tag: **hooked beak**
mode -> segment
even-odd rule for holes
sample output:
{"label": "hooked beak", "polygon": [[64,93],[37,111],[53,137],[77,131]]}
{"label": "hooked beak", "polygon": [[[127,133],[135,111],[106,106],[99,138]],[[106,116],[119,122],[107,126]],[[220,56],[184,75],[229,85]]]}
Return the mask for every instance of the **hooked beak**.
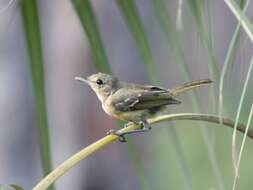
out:
{"label": "hooked beak", "polygon": [[83,82],[89,85],[90,85],[90,81],[85,79],[86,78],[80,77],[75,77],[74,79],[78,81]]}

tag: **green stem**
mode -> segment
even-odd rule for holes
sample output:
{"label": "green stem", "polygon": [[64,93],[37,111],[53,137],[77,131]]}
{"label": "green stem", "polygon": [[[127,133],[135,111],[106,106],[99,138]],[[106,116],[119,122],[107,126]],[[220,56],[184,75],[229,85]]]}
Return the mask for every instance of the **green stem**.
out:
{"label": "green stem", "polygon": [[[59,166],[37,184],[32,190],[44,190],[60,177],[77,164],[82,160],[86,158],[97,151],[102,148],[106,145],[111,143],[114,141],[118,140],[119,136],[112,134],[111,134],[104,137],[85,148],[71,157]],[[159,116],[148,120],[148,123],[152,124],[164,121],[188,120],[204,121],[219,124],[220,121],[218,116],[214,115],[194,113],[180,113],[176,114],[171,114]],[[140,128],[140,126],[133,124],[119,130],[119,134],[123,134],[130,131]],[[227,118],[222,118],[222,124],[224,125],[218,125],[221,126],[227,126],[233,128],[234,128],[234,121],[231,120]],[[237,129],[239,131],[243,133],[245,132],[246,126],[243,124],[238,124]],[[252,129],[247,132],[247,136],[253,139],[253,129]]]}

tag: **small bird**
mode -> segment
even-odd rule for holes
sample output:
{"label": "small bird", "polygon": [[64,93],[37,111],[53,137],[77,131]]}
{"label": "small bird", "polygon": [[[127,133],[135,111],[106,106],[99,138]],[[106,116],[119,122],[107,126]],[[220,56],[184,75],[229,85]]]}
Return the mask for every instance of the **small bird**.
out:
{"label": "small bird", "polygon": [[111,75],[100,72],[89,76],[86,79],[81,77],[75,77],[75,79],[88,84],[96,94],[100,101],[101,101],[103,110],[109,115],[118,119],[123,120],[128,122],[125,126],[133,123],[137,124],[141,126],[141,128],[122,134],[118,134],[117,130],[113,129],[108,132],[110,134],[114,134],[120,136],[119,141],[126,142],[124,135],[132,133],[145,132],[151,129],[150,125],[147,123],[147,119],[153,116],[162,112],[169,105],[176,104],[180,104],[181,102],[175,98],[177,96],[185,91],[189,90],[193,88],[212,83],[211,79],[206,79],[184,83],[171,90],[164,88],[156,86],[150,85],[143,85],[131,83],[123,82],[117,78]]}

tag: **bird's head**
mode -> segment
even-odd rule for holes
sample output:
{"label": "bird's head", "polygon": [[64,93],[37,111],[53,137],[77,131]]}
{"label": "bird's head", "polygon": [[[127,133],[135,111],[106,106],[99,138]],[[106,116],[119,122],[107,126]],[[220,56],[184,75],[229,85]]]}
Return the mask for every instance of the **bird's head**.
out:
{"label": "bird's head", "polygon": [[100,73],[93,74],[85,78],[79,77],[75,77],[75,79],[85,83],[89,85],[96,94],[101,102],[105,101],[107,98],[109,96],[115,92],[117,90],[118,86],[118,80],[115,76],[114,78],[112,75],[98,72]]}

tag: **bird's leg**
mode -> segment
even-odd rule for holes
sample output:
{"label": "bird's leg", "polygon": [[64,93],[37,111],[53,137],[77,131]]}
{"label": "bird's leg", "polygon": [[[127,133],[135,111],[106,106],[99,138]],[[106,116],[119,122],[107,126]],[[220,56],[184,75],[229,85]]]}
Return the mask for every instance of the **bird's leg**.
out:
{"label": "bird's leg", "polygon": [[119,141],[122,142],[127,142],[125,136],[125,135],[130,134],[134,134],[139,133],[146,132],[150,130],[151,130],[151,128],[150,124],[148,124],[146,120],[142,120],[137,123],[133,122],[129,122],[123,127],[128,127],[130,125],[136,124],[141,126],[141,128],[139,129],[137,129],[130,131],[122,133],[118,133],[120,132],[116,129],[112,129],[107,132],[107,134],[111,134],[119,136]]}
{"label": "bird's leg", "polygon": [[[142,127],[140,129],[136,129],[131,131],[125,132],[121,134],[121,135],[125,136],[123,135],[130,134],[139,133],[146,132],[152,129],[151,128],[151,127],[149,123],[148,124],[146,120],[142,120],[137,123],[136,124]],[[125,127],[126,127],[133,124],[134,123],[136,122],[130,122],[126,124]]]}
{"label": "bird's leg", "polygon": [[[131,121],[127,123],[124,125],[124,129],[125,128],[131,125],[135,124],[135,122]],[[139,124],[138,123],[138,125],[139,125]]]}
{"label": "bird's leg", "polygon": [[124,134],[120,134],[118,130],[116,129],[110,129],[107,133],[107,135],[114,134],[112,135],[117,135],[119,137],[119,141],[122,142],[127,142],[125,137]]}

